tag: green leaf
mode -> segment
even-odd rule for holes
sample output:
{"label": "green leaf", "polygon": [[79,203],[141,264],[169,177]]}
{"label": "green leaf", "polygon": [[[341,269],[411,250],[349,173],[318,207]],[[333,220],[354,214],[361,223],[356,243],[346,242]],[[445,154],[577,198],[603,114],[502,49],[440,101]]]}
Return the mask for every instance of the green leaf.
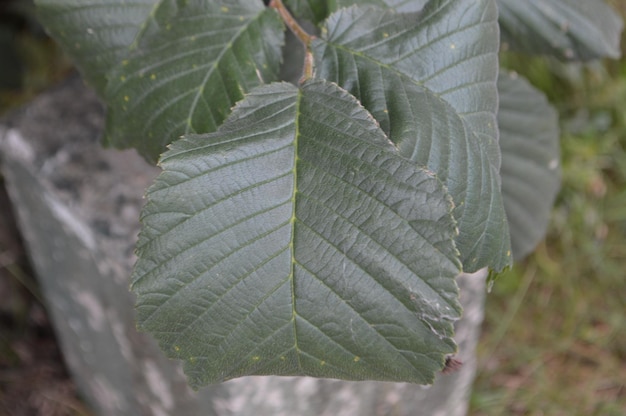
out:
{"label": "green leaf", "polygon": [[145,33],[130,55],[112,73],[106,93],[109,106],[107,125],[107,139],[113,146],[137,148],[147,159],[156,160],[168,144],[184,134],[211,132],[219,126],[230,112],[232,106],[254,87],[275,80],[278,76],[282,45],[284,41],[284,27],[275,10],[265,7],[261,1],[239,0],[201,1],[187,1],[182,5],[164,3],[153,17],[150,30]]}
{"label": "green leaf", "polygon": [[185,370],[193,387],[247,375],[303,375],[358,380],[363,379],[430,383],[447,355],[454,352],[453,323],[461,314],[455,277],[460,267],[454,243],[456,230],[450,198],[433,174],[402,158],[368,112],[349,93],[326,81],[312,80],[298,88],[290,84],[272,84],[252,90],[215,134],[188,137],[174,143],[162,159],[163,172],[148,192],[132,287],[136,295],[139,326],[153,334],[169,357],[185,360]]}
{"label": "green leaf", "polygon": [[496,117],[497,104],[498,42],[497,11],[495,1],[485,0],[468,2],[435,0],[430,2],[419,14],[400,14],[371,7],[342,9],[328,19],[321,38],[313,42],[317,76],[336,82],[356,96],[380,123],[382,128],[398,146],[402,155],[434,171],[446,183],[456,205],[454,214],[459,223],[460,233],[457,242],[465,271],[474,271],[487,266],[499,271],[510,265],[511,259],[509,233],[500,188],[500,155]]}
{"label": "green leaf", "polygon": [[388,7],[400,13],[419,12],[429,0],[329,0],[330,4],[330,9],[333,11],[339,10],[338,9],[355,5],[363,6],[370,5],[381,7]]}
{"label": "green leaf", "polygon": [[314,23],[317,23],[325,19],[328,15],[328,0],[284,0],[285,4],[296,18],[308,20]]}
{"label": "green leaf", "polygon": [[606,57],[618,58],[621,54],[619,45],[623,22],[618,13],[602,0],[499,0],[500,20],[503,41],[506,47],[531,53],[549,54],[563,60],[588,60]]}
{"label": "green leaf", "polygon": [[127,55],[129,47],[136,41],[160,2],[156,0],[137,0],[130,3],[123,0],[35,0],[39,19],[51,36],[59,43],[80,69],[84,77],[96,90],[102,96],[106,85],[106,74]]}
{"label": "green leaf", "polygon": [[501,73],[498,82],[500,97],[498,120],[500,131],[500,144],[502,151],[502,188],[506,212],[508,217],[511,233],[513,255],[517,259],[521,259],[531,252],[545,233],[555,199],[560,186],[560,163],[558,117],[557,113],[548,103],[544,95],[516,74]]}

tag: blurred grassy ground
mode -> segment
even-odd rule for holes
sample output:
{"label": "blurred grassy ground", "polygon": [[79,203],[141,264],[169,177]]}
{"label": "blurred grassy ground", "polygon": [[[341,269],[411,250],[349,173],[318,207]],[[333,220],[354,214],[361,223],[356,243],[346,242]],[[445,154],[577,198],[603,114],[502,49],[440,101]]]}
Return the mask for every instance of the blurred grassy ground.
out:
{"label": "blurred grassy ground", "polygon": [[[499,278],[487,300],[484,330],[479,349],[479,371],[471,401],[471,415],[513,415],[626,416],[626,60],[581,67],[566,67],[546,61],[508,56],[503,62],[525,75],[548,95],[561,114],[563,182],[546,239],[530,257]],[[626,0],[617,3],[625,16]],[[626,52],[625,36],[621,48]]]}
{"label": "blurred grassy ground", "polygon": [[[626,60],[583,68],[566,68],[539,60],[508,57],[509,64],[546,92],[561,114],[563,165],[563,188],[558,199],[547,238],[528,259],[499,279],[488,297],[483,337],[479,347],[479,373],[471,401],[470,415],[579,415],[618,416],[626,414]],[[17,30],[15,39],[24,67],[21,88],[0,93],[0,113],[32,97],[43,88],[62,78],[69,68],[69,63],[52,43],[27,30]],[[73,403],[66,414],[74,414],[78,406],[71,392],[65,398]],[[626,16],[626,0],[614,2]],[[13,280],[13,285],[20,289],[21,283]],[[7,253],[7,247],[0,247],[0,253]]]}

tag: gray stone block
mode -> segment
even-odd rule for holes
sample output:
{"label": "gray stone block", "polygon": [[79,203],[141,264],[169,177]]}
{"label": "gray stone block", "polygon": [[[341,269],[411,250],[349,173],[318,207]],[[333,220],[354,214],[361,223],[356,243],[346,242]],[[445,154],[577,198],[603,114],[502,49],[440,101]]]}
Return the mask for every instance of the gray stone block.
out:
{"label": "gray stone block", "polygon": [[245,377],[193,392],[187,385],[179,363],[165,358],[149,335],[136,332],[134,321],[133,298],[128,288],[143,192],[159,171],[132,152],[102,149],[98,141],[104,122],[103,108],[94,94],[77,79],[73,79],[42,95],[27,107],[12,115],[0,125],[0,146],[1,166],[16,213],[69,369],[85,399],[98,415],[346,415],[462,415],[466,413],[469,390],[475,373],[474,351],[483,315],[485,272],[459,277],[465,314],[457,326],[458,358],[465,363],[461,370],[451,375],[441,375],[432,387],[424,387],[402,383],[356,382],[307,378]]}

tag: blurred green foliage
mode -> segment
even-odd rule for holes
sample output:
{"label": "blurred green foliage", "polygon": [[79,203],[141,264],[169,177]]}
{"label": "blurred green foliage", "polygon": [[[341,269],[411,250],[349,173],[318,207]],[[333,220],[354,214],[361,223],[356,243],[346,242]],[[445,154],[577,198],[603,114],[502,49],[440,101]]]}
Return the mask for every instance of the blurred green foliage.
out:
{"label": "blurred green foliage", "polygon": [[0,2],[0,114],[33,98],[37,93],[66,76],[72,67],[70,62],[51,39],[47,37],[35,18],[33,0],[5,0]]}
{"label": "blurred green foliage", "polygon": [[479,350],[479,372],[472,398],[470,415],[580,415],[617,416],[626,414],[626,155],[626,61],[594,63],[587,65],[564,65],[548,59],[531,59],[522,56],[505,55],[502,64],[521,73],[546,93],[561,115],[563,182],[546,239],[531,256],[497,281],[487,301],[484,331]]}

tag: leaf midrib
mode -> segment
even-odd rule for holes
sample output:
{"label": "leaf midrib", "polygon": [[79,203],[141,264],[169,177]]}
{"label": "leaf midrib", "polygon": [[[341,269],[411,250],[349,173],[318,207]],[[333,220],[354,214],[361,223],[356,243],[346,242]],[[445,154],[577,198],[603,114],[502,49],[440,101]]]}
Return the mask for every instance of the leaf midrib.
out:
{"label": "leaf midrib", "polygon": [[298,166],[299,162],[298,151],[298,141],[300,137],[300,119],[301,113],[300,109],[303,95],[302,89],[298,87],[296,95],[295,111],[294,132],[294,154],[293,173],[292,208],[292,215],[290,219],[291,229],[291,237],[289,247],[291,254],[290,274],[289,279],[291,292],[292,318],[294,345],[294,349],[297,361],[297,366],[300,372],[304,373],[301,357],[300,347],[298,341],[298,333],[296,320],[298,315],[296,303],[295,278],[295,270],[297,262],[295,254],[294,241],[295,243],[295,233],[297,218],[296,216],[298,187]]}

